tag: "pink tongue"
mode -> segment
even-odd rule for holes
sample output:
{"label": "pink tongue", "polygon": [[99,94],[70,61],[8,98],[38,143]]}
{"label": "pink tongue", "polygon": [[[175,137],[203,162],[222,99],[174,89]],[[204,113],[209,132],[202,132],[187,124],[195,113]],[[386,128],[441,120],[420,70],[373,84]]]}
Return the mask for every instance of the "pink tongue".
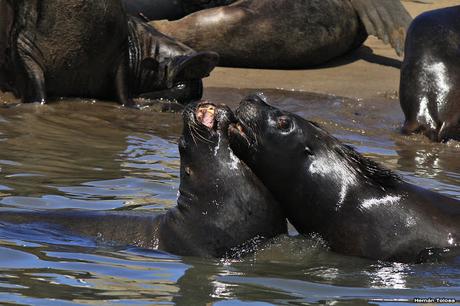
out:
{"label": "pink tongue", "polygon": [[202,122],[202,124],[209,128],[212,128],[214,124],[214,116],[213,114],[209,112],[205,112]]}

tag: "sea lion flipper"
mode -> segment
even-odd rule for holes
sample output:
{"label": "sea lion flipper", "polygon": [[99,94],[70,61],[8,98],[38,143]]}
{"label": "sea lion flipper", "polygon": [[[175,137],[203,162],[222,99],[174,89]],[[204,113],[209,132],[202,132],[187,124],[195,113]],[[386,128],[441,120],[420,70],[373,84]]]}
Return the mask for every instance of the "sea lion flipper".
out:
{"label": "sea lion flipper", "polygon": [[402,4],[400,0],[350,0],[364,25],[368,34],[377,36],[380,39],[387,43],[389,42],[399,56],[403,54],[404,42],[408,26],[410,25],[412,18]]}
{"label": "sea lion flipper", "polygon": [[115,84],[116,96],[120,104],[127,107],[134,107],[135,105],[134,101],[130,98],[129,93],[127,82],[126,61],[122,60],[119,65],[116,71],[115,78]]}
{"label": "sea lion flipper", "polygon": [[34,102],[45,103],[46,99],[45,80],[42,62],[43,62],[43,56],[40,51],[26,33],[22,32],[18,35],[16,46],[18,55],[17,68],[23,72],[20,82],[22,88],[23,98],[24,102]]}

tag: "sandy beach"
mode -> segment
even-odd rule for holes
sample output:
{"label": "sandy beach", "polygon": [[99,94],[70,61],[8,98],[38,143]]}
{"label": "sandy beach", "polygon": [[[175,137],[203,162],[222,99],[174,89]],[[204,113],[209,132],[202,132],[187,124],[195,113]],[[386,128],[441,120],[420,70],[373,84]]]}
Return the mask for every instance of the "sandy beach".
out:
{"label": "sandy beach", "polygon": [[[399,85],[399,74],[402,58],[397,56],[395,52],[390,46],[371,36],[367,40],[361,48],[338,59],[334,60],[323,66],[312,69],[300,70],[272,70],[228,68],[219,67],[214,70],[209,78],[205,79],[205,87],[255,88],[259,89],[270,88],[330,94],[354,98],[391,97],[397,97]],[[432,4],[428,4],[412,2],[402,2],[414,18],[422,12],[448,6],[460,5],[460,0],[434,0]]]}

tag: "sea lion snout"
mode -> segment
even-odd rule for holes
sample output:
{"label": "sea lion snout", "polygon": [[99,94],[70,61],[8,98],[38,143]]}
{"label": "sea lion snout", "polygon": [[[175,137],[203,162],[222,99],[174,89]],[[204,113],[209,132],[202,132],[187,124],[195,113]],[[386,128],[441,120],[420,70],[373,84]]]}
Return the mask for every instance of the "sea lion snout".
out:
{"label": "sea lion snout", "polygon": [[262,110],[270,108],[270,105],[266,101],[266,97],[261,93],[256,93],[247,96],[243,98],[235,112],[237,119],[241,122],[249,122],[257,120],[261,120],[260,119],[261,114],[263,114]]}
{"label": "sea lion snout", "polygon": [[214,127],[216,114],[216,107],[213,103],[203,102],[205,103],[201,103],[196,107],[195,114],[195,118],[202,124],[210,129]]}
{"label": "sea lion snout", "polygon": [[258,93],[254,93],[244,97],[240,103],[239,108],[252,105],[255,107],[259,107],[268,106],[267,99],[263,93],[259,92]]}
{"label": "sea lion snout", "polygon": [[249,151],[255,150],[258,142],[259,134],[265,130],[266,122],[265,122],[271,115],[272,108],[266,101],[266,97],[261,93],[257,93],[246,96],[240,103],[235,112],[237,122],[231,125],[229,131],[229,136],[232,149],[239,155],[248,157]]}
{"label": "sea lion snout", "polygon": [[202,101],[196,106],[195,113],[195,117],[198,122],[210,129],[225,130],[229,127],[230,124],[236,123],[236,119],[233,113],[229,107],[225,105],[216,105],[207,101]]}
{"label": "sea lion snout", "polygon": [[168,69],[169,73],[167,81],[167,86],[172,87],[173,84],[179,82],[184,81],[201,79],[209,76],[211,71],[215,68],[219,61],[219,55],[214,52],[199,52],[175,57],[170,61]]}

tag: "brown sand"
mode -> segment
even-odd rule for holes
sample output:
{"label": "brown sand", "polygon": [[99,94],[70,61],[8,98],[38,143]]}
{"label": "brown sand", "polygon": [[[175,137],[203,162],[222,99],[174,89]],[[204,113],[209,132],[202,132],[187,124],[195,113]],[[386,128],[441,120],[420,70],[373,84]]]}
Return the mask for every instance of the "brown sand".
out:
{"label": "brown sand", "polygon": [[[357,98],[370,98],[378,96],[397,97],[399,85],[399,69],[402,58],[398,57],[392,48],[374,37],[369,37],[362,48],[339,59],[334,60],[326,65],[319,68],[304,70],[272,70],[228,68],[216,68],[209,78],[205,80],[205,87],[260,88],[271,88],[322,93]],[[460,0],[433,0],[434,4],[426,4],[410,2],[403,3],[413,17],[425,11],[448,6],[460,5]]]}

